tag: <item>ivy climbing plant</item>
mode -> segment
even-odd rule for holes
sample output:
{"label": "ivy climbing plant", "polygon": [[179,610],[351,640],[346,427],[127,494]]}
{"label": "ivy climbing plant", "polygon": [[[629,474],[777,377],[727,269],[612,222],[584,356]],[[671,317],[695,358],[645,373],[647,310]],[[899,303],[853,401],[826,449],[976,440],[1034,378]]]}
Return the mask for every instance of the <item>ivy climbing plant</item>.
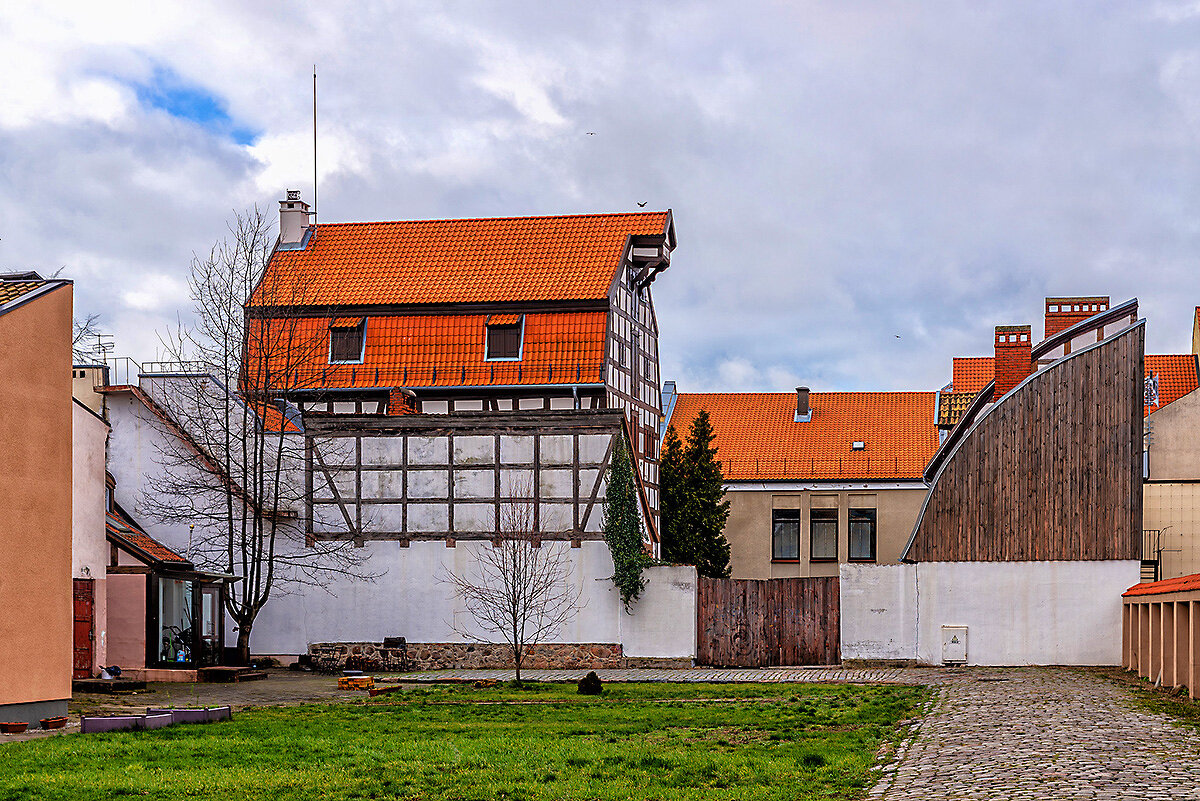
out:
{"label": "ivy climbing plant", "polygon": [[642,529],[631,458],[622,437],[616,446],[608,473],[603,532],[614,563],[613,581],[619,592],[624,609],[629,612],[645,585],[642,571],[648,560],[643,546]]}

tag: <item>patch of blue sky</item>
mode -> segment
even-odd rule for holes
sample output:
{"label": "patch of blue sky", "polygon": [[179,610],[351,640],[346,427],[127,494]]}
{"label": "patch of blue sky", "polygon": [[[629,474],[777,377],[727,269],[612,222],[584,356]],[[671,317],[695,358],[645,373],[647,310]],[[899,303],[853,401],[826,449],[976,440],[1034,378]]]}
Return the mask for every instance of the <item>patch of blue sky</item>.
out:
{"label": "patch of blue sky", "polygon": [[200,86],[188,82],[169,68],[157,66],[148,82],[130,84],[142,105],[160,110],[174,117],[191,122],[216,135],[228,138],[240,145],[251,145],[262,132],[237,123],[229,114],[224,100]]}

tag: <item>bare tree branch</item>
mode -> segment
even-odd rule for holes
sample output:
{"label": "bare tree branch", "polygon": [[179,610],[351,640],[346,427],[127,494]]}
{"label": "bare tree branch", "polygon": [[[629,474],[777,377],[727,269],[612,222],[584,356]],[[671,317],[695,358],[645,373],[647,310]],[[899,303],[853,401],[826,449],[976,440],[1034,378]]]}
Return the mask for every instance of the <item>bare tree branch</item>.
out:
{"label": "bare tree branch", "polygon": [[[327,332],[319,319],[301,317],[295,310],[304,306],[313,288],[266,270],[275,241],[270,221],[257,207],[234,216],[227,238],[215,244],[208,254],[194,257],[189,281],[196,323],[190,328],[181,324],[159,336],[169,362],[141,381],[161,431],[155,460],[162,470],[149,481],[138,509],[162,522],[194,524],[190,558],[199,566],[239,576],[227,594],[226,610],[238,625],[238,649],[247,658],[250,639],[256,617],[272,596],[312,587],[326,588],[337,578],[371,579],[364,567],[364,553],[345,541],[306,541],[302,528],[304,501],[304,439],[289,413],[287,393],[314,379],[310,364],[325,354]],[[255,292],[273,308],[269,319],[252,314],[246,304]]]}
{"label": "bare tree branch", "polygon": [[[476,627],[468,627],[455,621],[451,626],[462,636],[481,642],[493,642],[490,637],[500,636],[512,653],[517,682],[521,681],[521,669],[530,646],[550,640],[575,617],[581,607],[582,588],[570,585],[571,562],[569,544],[558,541],[541,542],[534,526],[534,501],[510,501],[500,507],[500,538],[490,547],[480,546],[473,571],[450,572],[442,578],[462,601]],[[514,488],[514,496],[533,498],[532,486]],[[490,636],[479,637],[478,630]]]}

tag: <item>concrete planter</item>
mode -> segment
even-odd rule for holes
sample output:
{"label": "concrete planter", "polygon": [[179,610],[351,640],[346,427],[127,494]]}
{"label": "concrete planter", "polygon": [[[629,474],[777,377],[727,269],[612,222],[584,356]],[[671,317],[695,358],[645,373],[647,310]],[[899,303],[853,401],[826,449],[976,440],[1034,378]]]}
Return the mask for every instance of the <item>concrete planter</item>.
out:
{"label": "concrete planter", "polygon": [[98,717],[94,716],[85,716],[81,718],[81,732],[86,733],[99,733],[137,729],[144,716],[128,715]]}
{"label": "concrete planter", "polygon": [[173,723],[202,723],[219,721],[231,719],[231,707],[226,706],[222,707],[202,708],[153,708],[147,709],[147,716],[156,715],[171,715]]}
{"label": "concrete planter", "polygon": [[207,710],[203,708],[154,708],[152,709],[147,709],[147,715],[171,715],[173,723],[203,723],[209,721]]}

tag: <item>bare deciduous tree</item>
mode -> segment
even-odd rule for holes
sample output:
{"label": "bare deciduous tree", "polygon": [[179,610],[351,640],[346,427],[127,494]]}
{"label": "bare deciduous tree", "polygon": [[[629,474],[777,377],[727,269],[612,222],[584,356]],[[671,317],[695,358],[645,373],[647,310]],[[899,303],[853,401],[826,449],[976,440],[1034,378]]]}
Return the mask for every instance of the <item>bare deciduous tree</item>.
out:
{"label": "bare deciduous tree", "polygon": [[105,355],[102,344],[103,335],[100,330],[99,325],[100,315],[94,313],[73,320],[72,355],[74,363],[103,362]]}
{"label": "bare deciduous tree", "polygon": [[[571,564],[569,544],[561,541],[539,542],[534,525],[534,500],[513,500],[500,506],[500,538],[489,547],[479,548],[473,572],[464,574],[450,573],[443,580],[451,585],[477,628],[488,635],[501,637],[511,652],[516,672],[516,681],[521,682],[521,670],[529,647],[552,639],[563,626],[574,618],[580,608],[581,589],[569,583]],[[474,641],[488,642],[495,640],[479,636],[476,629],[455,624],[455,630]],[[513,495],[532,498],[531,490],[517,488]]]}
{"label": "bare deciduous tree", "polygon": [[238,627],[237,649],[246,660],[255,619],[271,597],[304,586],[326,587],[336,577],[372,578],[363,571],[363,555],[348,542],[306,538],[302,529],[304,501],[304,442],[294,409],[285,399],[290,391],[312,386],[320,376],[311,365],[324,362],[328,320],[298,315],[312,289],[266,268],[275,241],[271,224],[258,208],[237,215],[229,227],[230,237],[216,244],[207,256],[193,258],[190,282],[196,324],[178,328],[161,339],[170,362],[160,365],[156,377],[142,379],[163,432],[158,449],[159,474],[149,479],[139,509],[164,523],[194,525],[188,556],[200,567],[238,576],[227,592],[226,610]]}

